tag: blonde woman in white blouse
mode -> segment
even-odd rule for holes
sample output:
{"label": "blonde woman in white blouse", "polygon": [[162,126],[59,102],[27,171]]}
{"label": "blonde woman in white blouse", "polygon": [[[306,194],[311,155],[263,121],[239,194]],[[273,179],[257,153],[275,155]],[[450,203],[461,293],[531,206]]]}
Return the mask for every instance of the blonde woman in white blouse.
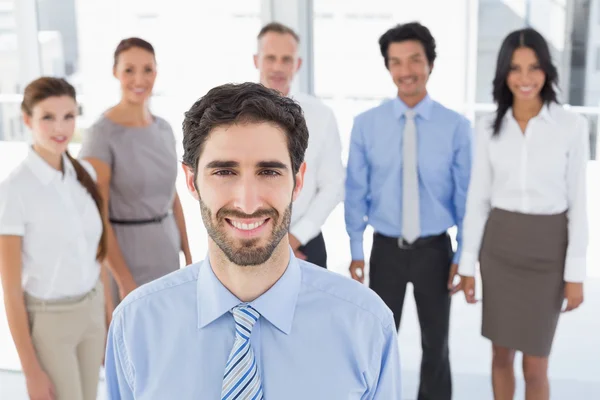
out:
{"label": "blonde woman in white blouse", "polygon": [[104,293],[100,278],[100,261],[106,253],[100,196],[94,180],[95,174],[90,164],[74,160],[67,151],[67,146],[74,133],[77,108],[74,88],[63,79],[41,78],[29,83],[24,92],[22,106],[24,122],[32,130],[33,144],[26,158],[0,185],[0,274],[8,323],[23,369],[30,398],[36,400],[95,400],[105,345],[106,329]]}
{"label": "blonde woman in white blouse", "polygon": [[523,352],[523,371],[526,383],[526,399],[549,399],[548,360],[559,316],[565,299],[567,312],[576,308],[583,302],[583,283],[586,273],[586,258],[588,230],[586,208],[586,165],[589,158],[588,127],[586,119],[561,107],[557,102],[554,87],[557,81],[557,74],[545,39],[533,29],[524,29],[510,33],[502,45],[498,58],[493,95],[498,108],[494,115],[481,121],[476,137],[476,150],[464,224],[463,251],[459,266],[462,288],[469,303],[475,303],[475,269],[479,260],[482,279],[483,308],[482,333],[493,344],[492,382],[496,400],[513,399],[515,388],[513,364],[516,350]]}

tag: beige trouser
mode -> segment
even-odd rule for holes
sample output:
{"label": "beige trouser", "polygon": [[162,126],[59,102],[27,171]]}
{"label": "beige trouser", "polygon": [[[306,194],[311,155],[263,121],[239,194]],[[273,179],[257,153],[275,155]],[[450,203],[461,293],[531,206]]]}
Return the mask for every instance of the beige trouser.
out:
{"label": "beige trouser", "polygon": [[25,295],[25,301],[28,312],[32,338],[36,353],[43,369],[47,373],[55,388],[56,400],[96,400],[100,369],[102,364],[105,346],[106,328],[103,287],[100,280],[94,289],[80,297],[46,301]]}

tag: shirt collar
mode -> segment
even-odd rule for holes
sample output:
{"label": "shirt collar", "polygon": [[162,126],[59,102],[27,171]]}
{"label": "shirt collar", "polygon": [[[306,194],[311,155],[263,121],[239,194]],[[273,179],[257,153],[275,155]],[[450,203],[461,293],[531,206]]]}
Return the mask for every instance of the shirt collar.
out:
{"label": "shirt collar", "polygon": [[[432,111],[433,105],[433,101],[428,93],[426,95],[413,109],[415,112],[415,114],[427,120],[430,119]],[[403,117],[405,112],[410,108],[397,96],[396,96],[393,101],[394,115],[399,119]]]}
{"label": "shirt collar", "polygon": [[[559,106],[554,103],[547,103],[543,105],[540,111],[536,117],[538,117],[550,123],[554,123],[555,121],[552,115],[553,113],[553,108]],[[505,114],[505,118],[511,119],[516,121],[513,114],[513,109],[514,108],[510,107]]]}
{"label": "shirt collar", "polygon": [[556,106],[555,104],[551,103],[546,103],[542,108],[539,114],[540,117],[544,119],[548,122],[554,122],[554,120],[552,114],[552,108]]}
{"label": "shirt collar", "polygon": [[35,176],[45,185],[50,184],[53,180],[70,177],[76,177],[76,172],[71,162],[65,154],[62,156],[64,173],[53,168],[32,148],[30,148],[25,160],[26,163]]}
{"label": "shirt collar", "polygon": [[[269,290],[249,304],[255,309],[266,319],[285,334],[289,334],[292,327],[293,319],[301,284],[301,270],[296,258],[290,248],[290,261],[283,275]],[[219,281],[214,273],[208,255],[200,267],[197,286],[198,329],[202,329],[238,305],[243,302],[234,295]]]}

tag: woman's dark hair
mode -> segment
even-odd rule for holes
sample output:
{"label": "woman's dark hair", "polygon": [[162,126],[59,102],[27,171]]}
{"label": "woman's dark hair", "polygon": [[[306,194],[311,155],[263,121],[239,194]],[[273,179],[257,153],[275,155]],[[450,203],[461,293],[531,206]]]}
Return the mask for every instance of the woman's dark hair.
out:
{"label": "woman's dark hair", "polygon": [[502,124],[503,119],[508,110],[513,104],[513,95],[507,84],[507,78],[510,72],[511,68],[513,53],[520,48],[529,48],[534,51],[538,60],[540,67],[546,76],[545,82],[540,94],[543,103],[557,102],[557,96],[554,87],[558,82],[558,73],[556,67],[553,65],[549,48],[547,43],[543,36],[535,30],[531,28],[527,28],[511,32],[504,40],[501,46],[498,56],[495,76],[493,82],[493,98],[497,106],[495,119],[492,125],[494,137],[499,134]]}
{"label": "woman's dark hair", "polygon": [[428,28],[417,22],[404,23],[406,24],[397,25],[387,31],[380,37],[379,42],[380,50],[383,57],[386,68],[388,68],[388,50],[391,43],[394,43],[408,41],[417,41],[421,43],[424,49],[430,67],[433,66],[436,56],[436,43]]}
{"label": "woman's dark hair", "polygon": [[[41,77],[28,84],[24,91],[21,109],[26,115],[31,116],[34,108],[39,102],[52,97],[58,97],[67,96],[76,101],[76,93],[74,87],[64,79],[49,77]],[[101,216],[103,229],[99,245],[97,251],[97,260],[103,260],[107,253],[107,247],[106,226],[103,209],[103,201],[97,186],[90,175],[83,166],[66,151],[67,156],[73,165],[77,178],[80,183],[88,192],[93,199]]]}
{"label": "woman's dark hair", "polygon": [[114,53],[114,65],[116,68],[120,54],[130,49],[135,48],[139,48],[147,51],[155,57],[155,51],[152,45],[148,42],[140,38],[135,37],[132,37],[121,40]]}
{"label": "woman's dark hair", "polygon": [[220,126],[225,126],[237,123],[252,123],[271,122],[278,126],[286,133],[293,174],[297,173],[303,161],[308,143],[309,134],[301,107],[295,101],[257,83],[244,83],[240,84],[227,84],[213,88],[205,96],[201,98],[187,111],[182,125],[183,131],[183,146],[184,150],[183,163],[189,167],[195,174],[204,144],[212,130]]}

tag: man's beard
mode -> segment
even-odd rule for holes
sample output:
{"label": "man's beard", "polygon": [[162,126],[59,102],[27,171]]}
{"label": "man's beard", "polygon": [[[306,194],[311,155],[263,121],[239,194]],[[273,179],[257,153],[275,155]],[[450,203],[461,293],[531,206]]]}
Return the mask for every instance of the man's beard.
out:
{"label": "man's beard", "polygon": [[[278,211],[272,208],[268,210],[260,210],[251,215],[247,215],[235,210],[220,209],[217,213],[215,223],[211,211],[200,198],[200,205],[202,218],[208,234],[224,253],[231,263],[241,266],[247,266],[260,265],[268,261],[284,236],[288,233],[291,220],[292,203],[289,204],[282,217]],[[226,229],[225,224],[228,224],[225,218],[233,219],[238,218],[260,218],[270,218],[273,224],[273,229],[271,235],[265,246],[259,247],[257,245],[261,238],[246,239],[233,239],[226,234]],[[239,241],[240,245],[235,244]]]}

